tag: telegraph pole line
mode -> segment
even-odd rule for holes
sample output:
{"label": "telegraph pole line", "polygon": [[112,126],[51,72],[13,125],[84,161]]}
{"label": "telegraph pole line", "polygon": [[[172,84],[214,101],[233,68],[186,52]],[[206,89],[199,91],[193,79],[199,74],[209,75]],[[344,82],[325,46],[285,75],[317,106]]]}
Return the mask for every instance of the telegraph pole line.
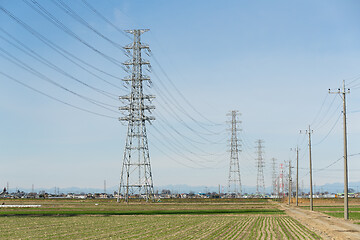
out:
{"label": "telegraph pole line", "polygon": [[[311,135],[313,132],[313,130],[311,130],[310,125],[309,126],[308,130],[305,130],[305,134],[309,135],[308,136],[308,138],[309,144],[308,142],[309,150],[309,165],[310,183],[310,210],[313,211],[313,192],[312,175],[312,165],[311,148]],[[300,132],[301,134],[301,131]]]}
{"label": "telegraph pole line", "polygon": [[237,136],[237,132],[241,131],[239,124],[242,122],[238,120],[238,116],[241,114],[236,110],[232,110],[229,114],[226,115],[231,116],[231,125],[230,154],[230,164],[229,168],[228,189],[229,193],[233,193],[237,196],[241,196],[242,192],[242,189],[240,173],[239,159],[238,154],[241,150],[240,148],[241,146],[239,142],[240,141]]}
{"label": "telegraph pole line", "polygon": [[332,94],[338,94],[342,97],[343,103],[343,129],[344,149],[344,219],[347,220],[349,219],[348,200],[348,174],[347,153],[347,134],[346,113],[346,94],[350,93],[350,89],[346,89],[345,86],[345,80],[343,80],[343,87],[341,90],[340,87],[337,91],[333,92],[329,89],[329,93]]}
{"label": "telegraph pole line", "polygon": [[151,199],[154,200],[154,192],[147,135],[146,127],[145,123],[156,119],[152,116],[147,116],[146,111],[150,112],[156,107],[148,104],[156,96],[143,94],[144,81],[150,82],[150,77],[143,74],[143,66],[150,67],[150,62],[142,58],[142,54],[143,50],[150,52],[149,46],[141,42],[141,35],[149,30],[148,29],[126,30],[135,37],[133,43],[123,47],[132,58],[123,64],[131,71],[131,75],[122,80],[131,87],[130,95],[120,96],[119,99],[128,101],[128,104],[118,109],[126,112],[125,116],[118,119],[128,123],[128,127],[121,174],[117,200],[119,203],[121,193],[128,204],[130,196],[132,196],[140,199],[145,198],[147,202]]}

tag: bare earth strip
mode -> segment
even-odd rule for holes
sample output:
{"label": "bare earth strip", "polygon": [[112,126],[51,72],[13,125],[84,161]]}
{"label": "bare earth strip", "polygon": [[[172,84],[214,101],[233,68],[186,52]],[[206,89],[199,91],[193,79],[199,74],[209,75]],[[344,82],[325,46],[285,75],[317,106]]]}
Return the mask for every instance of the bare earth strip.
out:
{"label": "bare earth strip", "polygon": [[291,217],[295,219],[305,226],[319,235],[324,239],[343,239],[360,240],[360,225],[355,224],[351,221],[346,221],[343,219],[332,217],[322,213],[313,211],[313,212],[299,208],[294,207],[283,204],[279,204],[281,209],[285,210],[286,214]]}

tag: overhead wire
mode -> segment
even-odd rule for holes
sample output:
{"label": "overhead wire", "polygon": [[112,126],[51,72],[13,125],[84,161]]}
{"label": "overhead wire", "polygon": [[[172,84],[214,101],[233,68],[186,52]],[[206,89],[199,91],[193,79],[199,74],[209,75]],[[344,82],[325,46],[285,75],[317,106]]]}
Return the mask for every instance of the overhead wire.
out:
{"label": "overhead wire", "polygon": [[0,53],[0,56],[11,62],[15,65],[29,72],[39,78],[59,88],[76,96],[80,98],[93,104],[113,112],[118,113],[118,112],[106,107],[107,104],[97,100],[89,98],[77,93],[74,91],[67,88],[53,80],[41,73],[36,70],[20,60],[2,48],[0,46],[0,51],[6,54],[7,56],[3,55],[5,54]]}
{"label": "overhead wire", "polygon": [[167,146],[167,149],[173,149],[170,151],[174,153],[177,155],[182,158],[187,160],[197,165],[202,168],[207,169],[213,169],[210,167],[205,166],[201,163],[198,162],[200,161],[195,161],[194,159],[190,158],[184,154],[179,151],[178,149],[171,147],[169,148],[169,142],[165,142],[161,140],[159,139],[161,138],[156,137],[153,133],[149,132],[149,133],[153,139],[154,138],[157,141],[163,146]]}
{"label": "overhead wire", "polygon": [[102,70],[95,66],[85,61],[66,50],[58,45],[51,41],[42,34],[41,34],[37,31],[24,22],[9,11],[0,5],[0,10],[8,16],[27,31],[46,45],[53,50],[71,62],[85,71],[112,86],[123,91],[124,91],[124,89],[104,79],[85,68],[78,63],[73,60],[74,59],[83,64],[103,74],[118,80],[122,79],[118,77],[103,70]]}
{"label": "overhead wire", "polygon": [[[216,141],[212,141],[207,138],[209,137],[205,137],[198,131],[197,131],[193,128],[188,125],[185,121],[180,118],[178,114],[174,111],[174,109],[170,107],[168,108],[164,107],[159,101],[158,104],[161,107],[175,119],[185,127],[200,138],[205,141],[212,144],[220,144]],[[165,105],[169,105],[168,104],[165,100]]]}
{"label": "overhead wire", "polygon": [[32,9],[51,23],[55,25],[58,28],[81,43],[90,49],[110,62],[126,71],[121,62],[114,58],[106,54],[90,44],[74,32],[61,22],[61,21],[48,11],[40,4],[36,1],[34,0],[30,0],[34,3],[32,4],[27,1],[28,0],[23,0],[24,4],[25,3]]}
{"label": "overhead wire", "polygon": [[206,117],[192,105],[189,101],[181,92],[176,86],[163,68],[155,56],[154,53],[151,53],[151,57],[155,60],[154,61],[158,66],[165,77],[175,90],[188,106],[196,113],[205,120],[209,122],[211,125],[220,126],[224,124],[215,123]]}
{"label": "overhead wire", "polygon": [[123,30],[119,28],[114,24],[110,21],[102,14],[95,8],[85,0],[81,0],[84,4],[87,7],[99,17],[104,21],[114,28],[115,29],[120,33],[131,40],[133,39]]}
{"label": "overhead wire", "polygon": [[[166,98],[167,102],[169,102],[173,104],[178,110],[186,116],[200,127],[211,134],[217,135],[222,133],[220,132],[215,132],[211,130],[206,127],[187,112],[179,103],[170,93],[170,92],[162,81],[160,77],[156,73],[153,69],[152,72],[157,79],[160,84],[165,90],[165,92],[163,92],[154,82],[153,85],[157,91],[159,91],[164,98]],[[167,94],[164,93],[166,92]]]}
{"label": "overhead wire", "polygon": [[[24,45],[22,45],[26,50],[23,49],[7,39],[0,35],[1,40],[2,39],[17,49],[21,51],[27,55],[42,63],[50,68],[71,79],[93,90],[113,100],[119,100],[113,96],[118,96],[114,94],[100,89],[92,86],[84,82],[67,72],[63,69],[52,63],[48,60],[38,54],[34,51],[28,47]],[[2,28],[0,26],[0,31],[4,32]],[[21,42],[16,42],[19,43]]]}
{"label": "overhead wire", "polygon": [[[123,47],[119,44],[107,37],[96,29],[90,24],[80,16],[68,5],[61,0],[51,0],[57,7],[63,11],[68,15],[84,26],[88,28],[103,39],[111,44],[115,47],[121,50],[125,55],[127,54]],[[35,0],[31,0],[31,1],[36,2]]]}
{"label": "overhead wire", "polygon": [[1,71],[0,70],[0,74],[17,83],[31,90],[49,98],[53,100],[68,106],[81,111],[89,113],[95,115],[107,118],[113,119],[117,119],[119,118],[115,117],[99,113],[83,108],[67,102],[52,96],[37,89],[17,79]]}
{"label": "overhead wire", "polygon": [[337,119],[333,125],[323,139],[322,139],[318,142],[312,145],[315,146],[321,144],[326,138],[327,140],[327,138],[333,130],[337,124],[340,119],[340,117],[343,115],[341,114],[340,113]]}
{"label": "overhead wire", "polygon": [[[203,157],[204,156],[213,156],[217,154],[214,154],[206,152],[200,148],[196,147],[199,151],[203,153],[202,155],[198,154],[197,154],[192,150],[191,150],[175,137],[174,136],[173,134],[161,125],[163,128],[167,133],[167,135],[163,134],[160,130],[155,127],[155,125],[152,125],[152,126],[163,138],[168,140],[169,143],[172,140],[176,142],[177,143],[176,146],[180,148],[181,150],[181,148],[195,156],[202,159],[203,160],[211,162],[210,160]],[[193,145],[191,146],[195,146],[197,145]],[[171,137],[171,139],[168,138]]]}

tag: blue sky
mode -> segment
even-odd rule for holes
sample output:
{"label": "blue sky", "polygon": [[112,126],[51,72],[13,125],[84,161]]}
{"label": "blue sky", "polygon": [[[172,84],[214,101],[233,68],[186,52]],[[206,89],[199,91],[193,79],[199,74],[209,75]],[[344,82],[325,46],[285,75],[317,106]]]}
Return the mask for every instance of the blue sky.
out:
{"label": "blue sky", "polygon": [[[304,185],[308,184],[307,170],[308,164],[306,138],[298,133],[310,124],[314,127],[313,144],[314,170],[327,167],[343,155],[342,137],[341,97],[327,94],[329,88],[337,89],[344,79],[350,84],[351,92],[348,96],[349,155],[359,153],[360,114],[359,95],[360,77],[359,62],[360,44],[359,11],[360,5],[358,1],[145,1],[86,0],[120,29],[149,28],[150,32],[143,34],[143,41],[150,45],[154,57],[148,57],[153,67],[151,75],[154,86],[145,90],[157,96],[154,125],[148,127],[151,161],[155,185],[177,184],[210,185],[227,185],[229,157],[227,142],[230,136],[226,131],[227,112],[234,109],[241,111],[243,150],[239,158],[243,185],[256,185],[255,141],[262,138],[265,142],[265,185],[270,186],[271,172],[270,158],[275,157],[280,163],[296,157],[290,150],[298,144],[301,149],[300,175]],[[115,119],[102,117],[80,111],[36,93],[1,75],[0,102],[0,159],[3,171],[0,177],[0,184],[28,188],[33,184],[38,187],[101,187],[105,178],[111,187],[118,185],[127,128]],[[98,93],[53,70],[23,53],[1,38],[0,47],[11,55],[74,92],[108,104],[111,111],[94,105],[44,81],[0,56],[1,71],[43,92],[79,107],[113,117],[118,117],[117,108],[121,102]],[[42,17],[23,1],[4,1],[0,2],[3,7],[54,43],[100,69],[119,78],[128,75],[120,67],[110,62]],[[116,88],[82,70],[54,51],[1,11],[0,16],[0,27],[38,54],[81,81],[117,96],[127,93],[120,80],[92,70],[107,81],[121,87]],[[92,46],[118,61],[128,60],[122,51],[77,22],[51,2],[38,0],[39,4],[56,17],[67,27]],[[89,24],[111,40],[123,46],[132,41],[92,13],[81,1],[63,0]],[[325,170],[313,173],[316,185],[343,181],[341,160]],[[350,181],[359,181],[359,154],[349,158]],[[195,143],[178,136],[169,126],[175,128],[192,140],[202,143]],[[177,101],[197,122],[192,120],[173,104]],[[184,122],[201,134],[195,134],[184,127]],[[222,125],[213,126],[200,115]],[[171,109],[179,116],[182,122],[174,118]],[[219,144],[207,144],[203,138]],[[176,91],[180,90],[186,101]],[[7,37],[3,31],[0,36]]]}

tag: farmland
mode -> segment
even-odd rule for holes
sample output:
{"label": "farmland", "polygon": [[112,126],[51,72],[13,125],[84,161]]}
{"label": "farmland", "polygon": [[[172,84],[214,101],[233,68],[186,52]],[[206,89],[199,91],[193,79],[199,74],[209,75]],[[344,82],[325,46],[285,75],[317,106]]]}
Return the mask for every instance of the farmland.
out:
{"label": "farmland", "polygon": [[[343,206],[344,202],[344,199],[340,198],[338,199],[314,199],[314,211],[316,211],[327,214],[327,215],[335,217],[342,218],[344,217],[344,210]],[[360,199],[354,198],[350,198],[349,201],[349,219],[351,220],[355,223],[360,224]],[[308,204],[309,204],[307,200],[302,200],[300,204],[301,208],[307,209]]]}
{"label": "farmland", "polygon": [[234,200],[198,201],[168,201],[150,204],[135,202],[128,204],[118,204],[113,201],[104,200],[8,200],[4,204],[41,204],[42,207],[35,209],[26,209],[12,208],[0,209],[0,219],[1,237],[5,239],[37,239],[41,238],[52,239],[72,239],[76,238],[85,239],[136,239],[140,238],[153,239],[196,239],[200,238],[227,239],[317,239],[321,238],[297,221],[287,215],[271,202],[260,200],[248,200],[238,201]]}

